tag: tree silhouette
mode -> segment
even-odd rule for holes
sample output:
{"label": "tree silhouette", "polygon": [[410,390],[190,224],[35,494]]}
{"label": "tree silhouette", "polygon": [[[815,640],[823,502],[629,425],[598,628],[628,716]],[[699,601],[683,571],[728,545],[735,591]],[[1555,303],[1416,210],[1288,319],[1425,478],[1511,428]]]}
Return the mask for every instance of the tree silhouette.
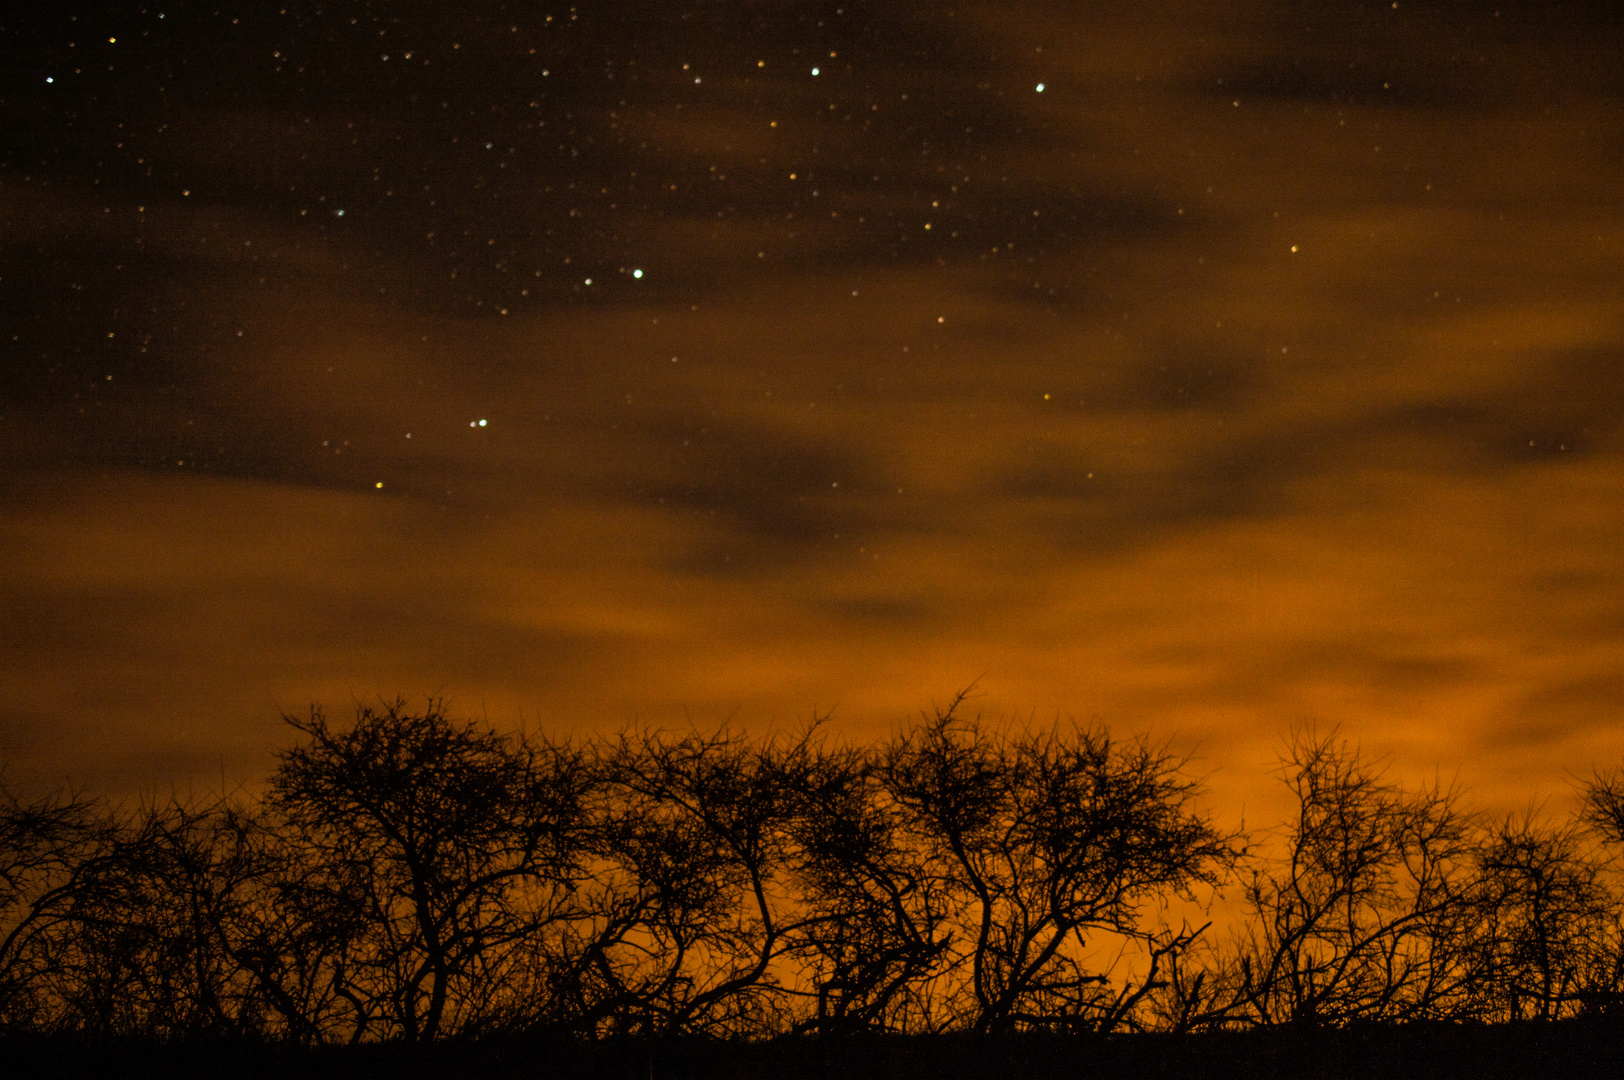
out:
{"label": "tree silhouette", "polygon": [[885,789],[874,753],[845,749],[820,754],[804,776],[791,826],[795,849],[794,881],[812,915],[797,932],[796,956],[806,967],[816,1006],[800,1026],[830,1035],[873,1030],[933,1030],[943,1020],[930,995],[935,983],[955,964],[952,889],[925,849],[906,831],[906,810]]}
{"label": "tree silhouette", "polygon": [[[1181,763],[1139,741],[1119,745],[1104,733],[1056,727],[1011,738],[955,714],[962,698],[898,738],[883,753],[881,772],[887,792],[907,814],[907,828],[928,851],[934,873],[959,891],[957,918],[970,978],[958,1006],[970,1031],[999,1033],[1028,1028],[1109,1029],[1122,1021],[1150,988],[1148,980],[1112,991],[1109,972],[1091,969],[1085,953],[1093,935],[1153,941],[1155,934],[1141,923],[1141,907],[1200,885],[1216,885],[1237,857],[1236,844],[1192,808],[1198,786],[1180,772]],[[1162,946],[1184,948],[1187,935],[1160,938]]]}
{"label": "tree silhouette", "polygon": [[1597,996],[1615,995],[1620,986],[1619,903],[1606,887],[1603,862],[1587,849],[1578,823],[1561,826],[1544,825],[1529,814],[1505,819],[1485,842],[1482,858],[1485,914],[1489,924],[1483,939],[1491,952],[1495,976],[1482,984],[1494,994],[1493,1004],[1504,1018],[1546,1020],[1569,1014]]}
{"label": "tree silhouette", "polygon": [[591,827],[582,808],[594,781],[581,753],[567,746],[510,736],[448,719],[438,702],[415,714],[398,701],[378,711],[362,706],[352,727],[338,732],[319,711],[286,721],[308,741],[283,753],[270,787],[268,803],[311,868],[302,886],[345,913],[359,940],[345,955],[339,992],[355,1005],[357,1036],[375,1022],[408,1042],[495,1024],[513,1005],[504,992],[515,945],[552,923],[575,917],[572,895],[583,877]]}
{"label": "tree silhouette", "polygon": [[1582,804],[1581,819],[1597,831],[1606,842],[1615,845],[1624,844],[1624,771],[1615,768],[1607,771],[1596,771],[1589,780],[1581,784],[1579,792]]}
{"label": "tree silhouette", "polygon": [[[1624,913],[1614,849],[1624,843],[1624,779],[1602,772],[1581,786],[1582,813],[1564,822],[1528,814],[1491,823],[1463,809],[1454,789],[1400,786],[1339,739],[1295,737],[1280,764],[1295,810],[1260,856],[1247,855],[1196,806],[1200,791],[1179,760],[1147,743],[1068,725],[1014,731],[960,716],[963,697],[876,744],[842,745],[818,722],[791,739],[637,730],[573,745],[449,718],[440,705],[360,707],[352,724],[333,726],[319,710],[287,721],[295,738],[264,787],[200,802],[171,797],[117,808],[66,790],[27,801],[0,784],[0,1030],[171,1040],[226,1037],[305,1043],[428,1040],[540,1031],[589,1041],[623,1036],[758,1039],[780,1034],[1102,1032],[1449,1021],[1553,1021],[1624,1005]],[[1225,885],[1244,858],[1243,910],[1225,942],[1167,918],[1170,904]]]}
{"label": "tree silhouette", "polygon": [[1296,813],[1281,837],[1279,853],[1253,872],[1243,894],[1251,916],[1233,953],[1207,972],[1206,986],[1175,982],[1173,987],[1204,997],[1199,1004],[1184,999],[1173,1010],[1189,1024],[1338,1025],[1357,1020],[1403,1020],[1457,1016],[1483,971],[1475,937],[1477,909],[1474,821],[1460,810],[1456,793],[1437,787],[1408,791],[1386,781],[1347,744],[1332,737],[1314,739],[1299,735],[1291,742],[1282,770],[1296,803]]}
{"label": "tree silhouette", "polygon": [[71,918],[71,910],[85,877],[111,849],[113,832],[105,817],[105,807],[74,791],[56,791],[26,802],[8,787],[0,783],[0,1029],[11,1030],[54,1026],[57,1020],[63,959],[63,930]]}
{"label": "tree silhouette", "polygon": [[624,934],[599,966],[618,1011],[615,1029],[654,1033],[751,1034],[771,1029],[788,993],[779,978],[778,962],[793,949],[799,932],[820,916],[806,913],[784,886],[792,855],[792,823],[814,754],[810,734],[789,744],[750,745],[741,736],[724,731],[707,737],[694,733],[676,739],[654,731],[623,735],[604,757],[604,773],[616,803],[611,822],[617,876],[639,912],[636,939]]}

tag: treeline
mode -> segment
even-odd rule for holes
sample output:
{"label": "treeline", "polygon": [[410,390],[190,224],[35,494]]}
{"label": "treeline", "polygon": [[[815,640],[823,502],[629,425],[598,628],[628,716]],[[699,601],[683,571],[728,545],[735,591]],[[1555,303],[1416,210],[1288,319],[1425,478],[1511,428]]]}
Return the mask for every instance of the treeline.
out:
{"label": "treeline", "polygon": [[[1610,1010],[1624,1000],[1624,899],[1610,854],[1624,839],[1624,782],[1610,773],[1583,785],[1583,812],[1569,823],[1483,818],[1442,787],[1403,788],[1336,739],[1296,739],[1282,764],[1296,813],[1274,833],[1252,839],[1216,826],[1185,763],[1148,742],[1069,726],[1011,731],[944,710],[873,746],[841,746],[816,726],[789,740],[640,731],[584,742],[510,733],[395,703],[335,727],[319,711],[287,721],[298,737],[256,796],[116,807],[69,791],[29,801],[0,791],[0,1030],[23,1033],[168,1039],[235,1035],[308,1044],[542,1033],[571,1037],[902,1033],[1181,1032],[1345,1026],[1359,1022],[1549,1020]],[[1224,932],[1178,912],[1197,912],[1222,890],[1237,913]]]}

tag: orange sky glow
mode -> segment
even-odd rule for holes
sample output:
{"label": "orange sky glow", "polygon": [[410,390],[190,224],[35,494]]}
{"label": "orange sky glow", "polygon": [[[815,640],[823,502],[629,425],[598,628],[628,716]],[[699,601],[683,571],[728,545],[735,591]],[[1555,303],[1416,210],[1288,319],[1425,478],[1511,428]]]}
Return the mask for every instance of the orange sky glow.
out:
{"label": "orange sky glow", "polygon": [[[421,232],[490,231],[454,261],[394,217],[370,231],[371,159],[410,175],[413,150],[351,151],[342,132],[415,114],[256,98],[171,100],[150,151],[177,180],[159,192],[79,166],[35,167],[19,135],[0,179],[3,285],[34,297],[9,347],[46,376],[6,388],[0,556],[5,686],[0,741],[9,776],[33,783],[69,777],[118,793],[251,781],[271,767],[283,712],[440,694],[456,713],[569,734],[644,724],[784,730],[827,712],[837,738],[871,740],[972,685],[971,708],[1020,723],[1064,717],[1150,735],[1191,756],[1225,815],[1269,818],[1275,758],[1293,728],[1339,729],[1411,779],[1458,778],[1481,807],[1568,806],[1573,780],[1624,757],[1624,152],[1624,91],[1607,35],[1524,12],[1320,4],[1242,16],[1238,5],[984,5],[890,22],[852,7],[852,29],[755,38],[751,20],[639,54],[645,84],[568,82],[570,123],[598,138],[579,160],[526,149],[444,186],[473,210]],[[497,66],[468,84],[523,118],[540,79]],[[149,281],[59,268],[123,259],[138,239]],[[887,59],[912,41],[978,60]],[[526,193],[579,183],[581,206],[555,199]],[[583,213],[599,231],[544,243]],[[116,119],[105,94],[76,129]],[[802,73],[819,33],[828,72]],[[583,49],[556,47],[559,82]],[[502,139],[472,118],[465,142]],[[324,225],[298,210],[320,190]],[[130,131],[159,122],[131,104]]]}

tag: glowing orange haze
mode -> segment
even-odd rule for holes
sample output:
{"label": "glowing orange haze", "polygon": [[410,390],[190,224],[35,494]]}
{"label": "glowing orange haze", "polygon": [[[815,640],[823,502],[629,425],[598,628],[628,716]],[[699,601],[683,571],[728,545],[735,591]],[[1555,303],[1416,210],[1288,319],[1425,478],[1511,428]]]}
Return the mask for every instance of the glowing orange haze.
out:
{"label": "glowing orange haze", "polygon": [[[1311,111],[1289,101],[1230,106],[1187,81],[1132,99],[1132,74],[1177,64],[1104,41],[1044,69],[1056,87],[1090,74],[1097,94],[1023,105],[1048,125],[1050,148],[1000,163],[1037,206],[1086,165],[1094,182],[1151,191],[1176,213],[1159,226],[1027,259],[1021,242],[933,264],[759,271],[754,252],[785,243],[781,222],[644,221],[651,248],[691,254],[720,283],[708,298],[408,320],[379,305],[330,298],[322,282],[357,251],[307,255],[309,285],[241,302],[256,350],[230,390],[241,422],[354,440],[349,487],[95,466],[72,459],[51,417],[11,419],[19,460],[0,534],[6,613],[4,746],[16,776],[77,776],[115,791],[262,776],[282,740],[278,711],[441,693],[457,712],[566,733],[638,723],[785,727],[829,711],[842,737],[869,740],[972,683],[982,713],[1145,730],[1196,757],[1224,811],[1264,824],[1278,807],[1267,779],[1282,736],[1295,725],[1337,726],[1408,776],[1458,775],[1478,804],[1506,810],[1568,798],[1570,774],[1619,761],[1624,690],[1624,245],[1621,162],[1581,132],[1621,129],[1619,99],[1570,100],[1563,117],[1509,102]],[[682,139],[753,155],[726,111],[694,119]],[[817,222],[797,242],[838,248],[837,225]],[[238,221],[264,248],[280,241],[270,225]]]}

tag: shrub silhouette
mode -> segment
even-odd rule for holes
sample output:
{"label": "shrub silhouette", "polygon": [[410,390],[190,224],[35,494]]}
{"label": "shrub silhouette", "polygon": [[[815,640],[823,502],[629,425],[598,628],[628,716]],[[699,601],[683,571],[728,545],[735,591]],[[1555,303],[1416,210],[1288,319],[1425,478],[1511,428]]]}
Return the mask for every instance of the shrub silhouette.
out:
{"label": "shrub silhouette", "polygon": [[98,804],[76,792],[57,792],[26,802],[6,787],[0,785],[0,1024],[9,1029],[35,1029],[56,1026],[65,960],[62,949],[75,904],[93,888],[88,882],[110,851],[113,835]]}
{"label": "shrub silhouette", "polygon": [[[1617,1009],[1624,980],[1620,900],[1610,848],[1624,842],[1624,780],[1600,772],[1581,788],[1584,810],[1573,821],[1483,820],[1447,788],[1403,788],[1339,740],[1296,738],[1281,761],[1295,814],[1257,854],[1213,824],[1183,763],[1147,742],[1069,725],[1011,731],[961,715],[963,697],[870,746],[839,745],[818,722],[790,739],[640,730],[572,744],[449,718],[441,705],[360,707],[352,723],[334,726],[319,710],[286,720],[293,738],[258,796],[112,806],[69,791],[27,801],[0,786],[0,1030],[165,1040],[234,1037],[302,1044],[415,1042],[531,1032],[584,1040],[691,1035],[747,1041],[778,1034],[959,1033],[996,1039],[1017,1034],[1334,1028],[1375,1022],[1546,1021]],[[1166,918],[1169,901],[1206,899],[1227,885],[1245,906],[1226,938]]]}
{"label": "shrub silhouette", "polygon": [[1157,938],[1142,922],[1140,909],[1146,902],[1218,883],[1239,855],[1232,841],[1191,808],[1197,788],[1175,761],[1140,741],[1118,745],[1105,733],[1057,727],[1012,737],[959,717],[951,707],[882,748],[879,767],[883,790],[905,813],[905,829],[923,849],[930,871],[955,900],[951,920],[968,978],[943,1001],[972,1032],[997,1034],[1025,1028],[1110,1030],[1123,1022],[1155,982],[1156,966],[1139,983],[1112,989],[1109,972],[1091,970],[1086,959],[1091,935],[1101,933],[1155,942],[1151,955],[1156,964],[1194,939],[1187,933]]}
{"label": "shrub silhouette", "polygon": [[584,806],[594,780],[583,755],[568,746],[510,736],[449,719],[437,703],[415,715],[398,702],[378,711],[363,707],[350,729],[336,732],[319,711],[288,723],[308,741],[283,753],[267,797],[267,808],[299,859],[300,889],[339,911],[345,939],[336,951],[332,990],[353,1006],[352,1038],[379,1024],[385,1035],[412,1041],[481,1029],[518,1006],[508,996],[516,946],[552,925],[578,918],[574,896],[585,873],[593,826]]}
{"label": "shrub silhouette", "polygon": [[1228,999],[1219,1007],[1222,1017],[1258,1024],[1340,1025],[1359,1020],[1411,1020],[1458,1016],[1481,974],[1473,936],[1477,912],[1474,821],[1461,810],[1456,793],[1436,787],[1407,791],[1383,778],[1343,742],[1299,736],[1291,743],[1282,771],[1296,803],[1296,815],[1285,829],[1281,855],[1253,872],[1243,891],[1251,916],[1228,974]]}

